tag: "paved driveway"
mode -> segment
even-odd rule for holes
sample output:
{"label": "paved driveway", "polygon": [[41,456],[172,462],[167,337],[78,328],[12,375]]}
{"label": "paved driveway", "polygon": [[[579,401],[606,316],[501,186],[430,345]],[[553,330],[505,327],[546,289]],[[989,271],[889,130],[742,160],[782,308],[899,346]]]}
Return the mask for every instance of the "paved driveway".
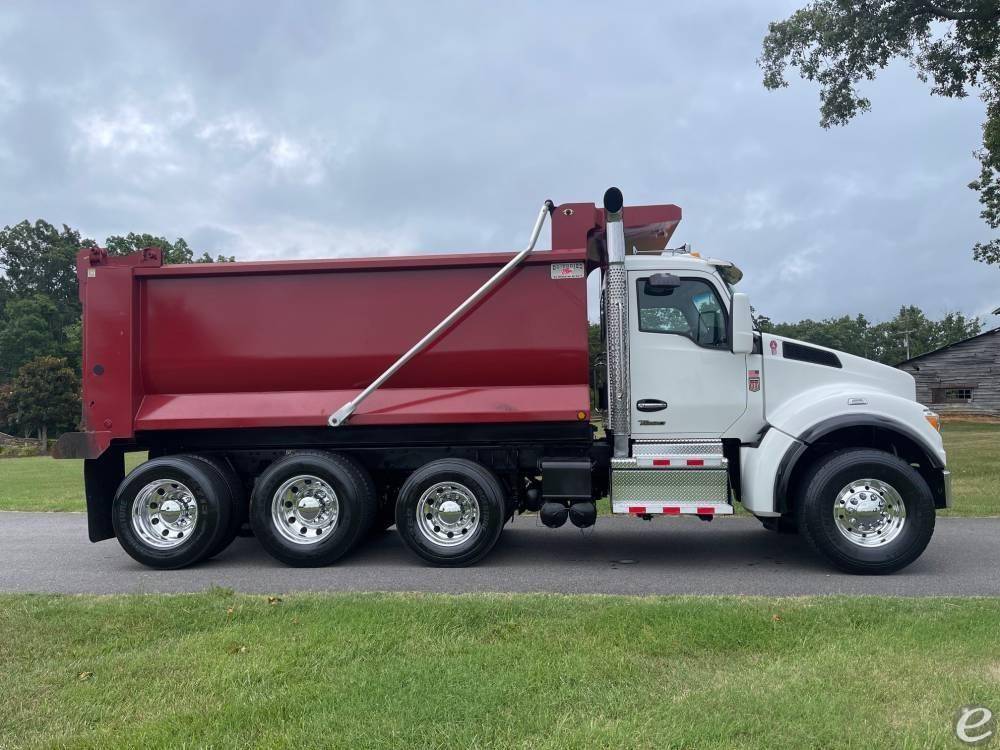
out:
{"label": "paved driveway", "polygon": [[426,566],[409,554],[393,530],[377,536],[340,564],[324,569],[293,569],[271,560],[253,538],[241,539],[214,560],[182,571],[151,571],[132,561],[113,540],[94,545],[87,540],[85,515],[73,513],[4,513],[0,513],[0,591],[88,593],[149,592],[194,592],[215,585],[248,592],[331,591],[536,592],[627,594],[750,594],[769,595],[846,594],[935,595],[1000,595],[1000,519],[939,519],[935,536],[923,557],[904,571],[884,577],[860,577],[838,573],[816,558],[798,537],[765,532],[753,518],[717,519],[709,524],[696,519],[664,519],[600,518],[595,529],[580,531],[568,525],[556,531],[540,527],[534,517],[521,517],[506,528],[497,549],[480,565],[464,569],[439,569]]}

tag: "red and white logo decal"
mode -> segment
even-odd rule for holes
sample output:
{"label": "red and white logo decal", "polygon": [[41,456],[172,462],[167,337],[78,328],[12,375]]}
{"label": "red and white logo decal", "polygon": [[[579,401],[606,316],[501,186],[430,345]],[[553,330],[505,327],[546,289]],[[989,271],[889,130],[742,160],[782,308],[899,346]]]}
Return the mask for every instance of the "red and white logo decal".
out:
{"label": "red and white logo decal", "polygon": [[775,340],[771,340],[769,346],[772,356],[777,354],[778,346],[778,342]]}
{"label": "red and white logo decal", "polygon": [[575,279],[584,278],[584,263],[555,263],[551,264],[550,275],[552,279]]}
{"label": "red and white logo decal", "polygon": [[759,392],[761,383],[760,374],[758,370],[748,370],[748,390],[751,392]]}

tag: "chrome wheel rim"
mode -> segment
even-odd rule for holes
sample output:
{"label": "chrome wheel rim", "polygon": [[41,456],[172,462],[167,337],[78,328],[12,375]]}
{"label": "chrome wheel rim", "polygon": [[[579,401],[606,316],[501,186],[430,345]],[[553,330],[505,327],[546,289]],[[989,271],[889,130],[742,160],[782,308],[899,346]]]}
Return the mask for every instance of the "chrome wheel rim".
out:
{"label": "chrome wheel rim", "polygon": [[314,475],[299,475],[286,480],[273,495],[271,507],[272,521],[280,536],[286,540],[298,545],[312,545],[323,541],[337,525],[339,518],[339,500],[330,483]]}
{"label": "chrome wheel rim", "polygon": [[474,494],[467,486],[454,482],[440,482],[433,485],[423,492],[417,504],[417,526],[422,536],[435,545],[450,547],[460,545],[474,535],[480,524],[480,506]]}
{"label": "chrome wheel rim", "polygon": [[850,542],[861,547],[875,547],[882,546],[897,538],[904,528],[906,517],[906,507],[899,492],[888,483],[875,479],[859,479],[848,484],[839,492],[834,503],[833,516],[838,531]]}
{"label": "chrome wheel rim", "polygon": [[143,543],[151,547],[163,550],[178,547],[191,538],[198,522],[198,511],[197,502],[191,489],[179,481],[168,479],[160,479],[145,485],[137,494],[132,505],[131,524],[134,531]]}

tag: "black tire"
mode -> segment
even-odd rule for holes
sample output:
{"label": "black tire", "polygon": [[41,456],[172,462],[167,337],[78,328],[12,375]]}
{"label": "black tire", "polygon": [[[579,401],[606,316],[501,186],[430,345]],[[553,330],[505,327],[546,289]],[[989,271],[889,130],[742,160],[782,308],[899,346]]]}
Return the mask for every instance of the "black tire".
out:
{"label": "black tire", "polygon": [[248,521],[249,507],[248,496],[239,477],[226,460],[218,457],[199,454],[186,454],[185,457],[204,462],[219,474],[229,490],[229,497],[232,508],[229,528],[210,552],[206,556],[206,560],[214,557],[224,551],[235,539],[240,533],[242,526]]}
{"label": "black tire", "polygon": [[[935,524],[935,511],[933,497],[927,483],[913,467],[896,455],[873,449],[849,449],[821,457],[808,471],[802,482],[798,515],[800,531],[817,552],[839,569],[855,574],[887,574],[901,569],[917,559],[929,543]],[[834,508],[838,493],[849,484],[862,479],[873,479],[890,485],[898,494],[905,509],[905,520],[897,536],[877,546],[867,547],[850,541],[838,527],[834,517]]]}
{"label": "black tire", "polygon": [[799,534],[799,528],[798,522],[795,516],[785,515],[775,517],[765,517],[757,516],[764,529],[781,534]]}
{"label": "black tire", "polygon": [[[490,470],[470,460],[454,458],[448,458],[430,462],[414,472],[402,486],[396,504],[396,521],[397,531],[409,549],[424,560],[436,566],[453,567],[472,565],[491,551],[498,541],[506,519],[506,499],[501,483]],[[468,538],[452,546],[435,543],[422,532],[418,523],[417,510],[423,493],[436,484],[453,481],[469,489],[478,504],[478,522]]]}
{"label": "black tire", "polygon": [[[296,567],[317,567],[331,564],[349,552],[370,529],[377,508],[373,482],[362,466],[346,456],[322,452],[300,451],[279,458],[262,473],[255,484],[250,503],[250,522],[255,535],[268,553],[280,561]],[[338,511],[334,525],[315,537],[316,541],[306,544],[298,544],[289,540],[276,526],[272,514],[272,502],[276,493],[286,481],[300,475],[316,477],[329,485],[336,495]]]}
{"label": "black tire", "polygon": [[[123,481],[115,495],[112,516],[115,532],[120,544],[129,555],[144,565],[161,569],[179,569],[196,563],[206,558],[222,542],[231,527],[232,502],[229,496],[229,489],[222,477],[205,462],[182,456],[167,456],[150,460],[135,468]],[[197,521],[183,540],[173,547],[166,549],[157,548],[133,525],[133,507],[139,494],[156,481],[175,482],[189,489],[196,505]]]}

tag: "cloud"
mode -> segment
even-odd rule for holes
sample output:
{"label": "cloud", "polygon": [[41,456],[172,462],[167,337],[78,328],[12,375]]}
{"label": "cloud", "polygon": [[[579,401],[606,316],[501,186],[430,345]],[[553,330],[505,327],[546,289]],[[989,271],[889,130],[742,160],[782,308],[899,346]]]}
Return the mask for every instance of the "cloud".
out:
{"label": "cloud", "polygon": [[977,174],[972,152],[981,137],[982,103],[934,98],[905,66],[893,66],[866,88],[874,110],[844,129],[819,129],[815,87],[797,81],[781,92],[764,91],[755,62],[768,23],[796,8],[794,0],[770,8],[747,0],[678,6],[638,1],[615,10],[578,3],[470,5],[445,1],[377,7],[361,1],[305,5],[222,1],[206,4],[10,4],[0,8],[0,226],[34,216],[75,226],[94,238],[132,230],[186,237],[195,247],[248,259],[520,249],[542,200],[597,201],[608,184],[621,185],[629,204],[667,202],[681,204],[685,217],[674,240],[741,264],[754,305],[775,319],[862,313],[878,319],[909,303],[978,312],[996,305],[997,271],[970,260],[970,246],[987,235],[974,194],[964,186]]}

